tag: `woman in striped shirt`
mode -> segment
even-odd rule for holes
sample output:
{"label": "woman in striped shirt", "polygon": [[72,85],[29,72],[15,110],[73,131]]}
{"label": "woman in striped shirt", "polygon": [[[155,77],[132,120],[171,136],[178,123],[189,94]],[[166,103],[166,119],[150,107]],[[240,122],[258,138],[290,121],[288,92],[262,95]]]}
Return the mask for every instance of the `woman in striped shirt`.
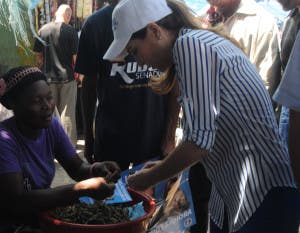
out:
{"label": "woman in striped shirt", "polygon": [[167,72],[154,87],[163,92],[171,89],[175,82],[178,82],[180,93],[178,100],[183,109],[184,117],[183,121],[184,131],[183,142],[166,158],[151,168],[146,168],[128,178],[129,185],[135,189],[142,190],[174,175],[180,171],[200,161],[204,166],[208,176],[212,183],[212,190],[210,203],[211,233],[219,232],[260,233],[297,233],[299,224],[299,195],[294,179],[287,150],[279,137],[277,125],[270,98],[256,69],[240,49],[227,39],[211,31],[201,28],[184,3],[174,0],[124,0],[114,9],[113,18],[114,41],[105,55],[103,59],[114,59],[124,55],[124,50],[135,56],[140,65],[146,64]]}

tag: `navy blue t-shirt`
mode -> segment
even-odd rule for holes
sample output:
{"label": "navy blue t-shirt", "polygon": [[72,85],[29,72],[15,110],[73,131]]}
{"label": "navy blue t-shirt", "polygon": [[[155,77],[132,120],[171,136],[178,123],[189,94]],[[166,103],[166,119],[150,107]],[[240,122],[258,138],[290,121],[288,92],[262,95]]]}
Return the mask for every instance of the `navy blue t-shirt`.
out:
{"label": "navy blue t-shirt", "polygon": [[87,19],[82,29],[80,39],[75,71],[87,75],[87,78],[95,77],[95,74],[99,74],[97,81],[97,96],[99,101],[99,105],[97,109],[96,122],[95,157],[99,160],[112,160],[118,162],[122,169],[128,168],[129,163],[132,162],[136,165],[147,160],[161,155],[161,144],[165,126],[166,106],[166,97],[154,94],[148,84],[151,76],[156,75],[160,75],[158,71],[146,66],[140,67],[133,58],[126,59],[126,62],[116,62],[112,63],[101,59],[113,40],[112,24],[111,19],[113,8],[109,5],[96,12]]}

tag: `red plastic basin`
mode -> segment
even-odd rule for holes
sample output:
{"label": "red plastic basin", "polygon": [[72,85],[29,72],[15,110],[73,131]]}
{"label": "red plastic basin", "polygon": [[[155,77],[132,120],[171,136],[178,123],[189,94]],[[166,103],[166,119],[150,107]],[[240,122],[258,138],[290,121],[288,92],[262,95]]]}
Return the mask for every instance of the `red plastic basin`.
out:
{"label": "red plastic basin", "polygon": [[137,203],[142,202],[146,215],[134,220],[122,223],[116,224],[94,225],[77,224],[65,222],[61,221],[50,216],[51,211],[47,211],[40,214],[40,222],[41,228],[43,233],[145,233],[149,220],[154,213],[155,209],[155,203],[147,194],[130,189],[127,189],[132,197],[133,201],[129,203],[129,206],[133,205]]}

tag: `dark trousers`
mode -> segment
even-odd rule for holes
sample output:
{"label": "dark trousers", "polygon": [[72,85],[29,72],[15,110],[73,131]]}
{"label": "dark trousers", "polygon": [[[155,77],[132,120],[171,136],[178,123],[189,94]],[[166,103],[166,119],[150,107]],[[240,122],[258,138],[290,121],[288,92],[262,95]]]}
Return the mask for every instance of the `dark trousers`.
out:
{"label": "dark trousers", "polygon": [[76,111],[76,122],[77,132],[77,136],[81,136],[83,133],[83,114],[82,105],[83,107],[82,98],[82,89],[83,88],[79,87],[77,89],[77,94]]}
{"label": "dark trousers", "polygon": [[190,228],[190,232],[193,233],[207,233],[208,223],[208,205],[211,189],[211,184],[206,175],[205,169],[204,168],[201,163],[198,163],[194,165],[194,166],[190,168],[189,177],[189,182],[191,190],[193,201],[196,219],[197,223],[193,226]]}
{"label": "dark trousers", "polygon": [[[296,189],[288,188],[273,188],[266,196],[262,203],[244,226],[238,231],[235,233],[298,233],[300,214],[300,198],[299,193]],[[217,227],[211,219],[210,223],[210,233],[229,233],[226,213],[224,217],[223,230]]]}

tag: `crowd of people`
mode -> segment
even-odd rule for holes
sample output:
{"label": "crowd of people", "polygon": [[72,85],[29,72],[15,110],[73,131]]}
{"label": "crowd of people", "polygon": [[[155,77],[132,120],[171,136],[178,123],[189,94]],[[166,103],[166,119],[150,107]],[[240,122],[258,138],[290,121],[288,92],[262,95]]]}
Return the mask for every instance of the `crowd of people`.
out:
{"label": "crowd of people", "polygon": [[[79,36],[70,23],[72,9],[66,4],[61,4],[56,11],[55,20],[40,28],[33,48],[38,62],[36,66],[18,66],[0,76],[0,103],[14,114],[0,123],[0,185],[5,188],[0,193],[1,200],[7,200],[0,208],[0,232],[22,232],[22,227],[38,229],[38,213],[43,210],[76,202],[80,196],[90,196],[100,200],[112,195],[121,171],[127,169],[130,164],[138,165],[154,158],[158,161],[129,176],[127,185],[137,190],[144,191],[162,181],[173,177],[186,168],[190,168],[189,178],[197,222],[190,230],[191,233],[206,233],[210,224],[210,233],[266,233],[298,233],[300,218],[300,201],[298,185],[300,181],[300,149],[298,142],[300,135],[300,82],[297,75],[299,71],[300,25],[299,0],[278,0],[284,10],[291,11],[285,22],[280,38],[275,18],[252,0],[209,0],[205,14],[195,15],[182,0],[109,0],[98,2],[99,9],[86,19]],[[81,100],[85,144],[83,161],[76,153],[76,98]],[[75,182],[52,188],[51,183],[55,173],[55,158]],[[175,146],[175,132],[180,120],[183,131],[181,142]],[[77,85],[82,86],[82,94],[77,96]],[[180,108],[183,116],[179,119]]]}

